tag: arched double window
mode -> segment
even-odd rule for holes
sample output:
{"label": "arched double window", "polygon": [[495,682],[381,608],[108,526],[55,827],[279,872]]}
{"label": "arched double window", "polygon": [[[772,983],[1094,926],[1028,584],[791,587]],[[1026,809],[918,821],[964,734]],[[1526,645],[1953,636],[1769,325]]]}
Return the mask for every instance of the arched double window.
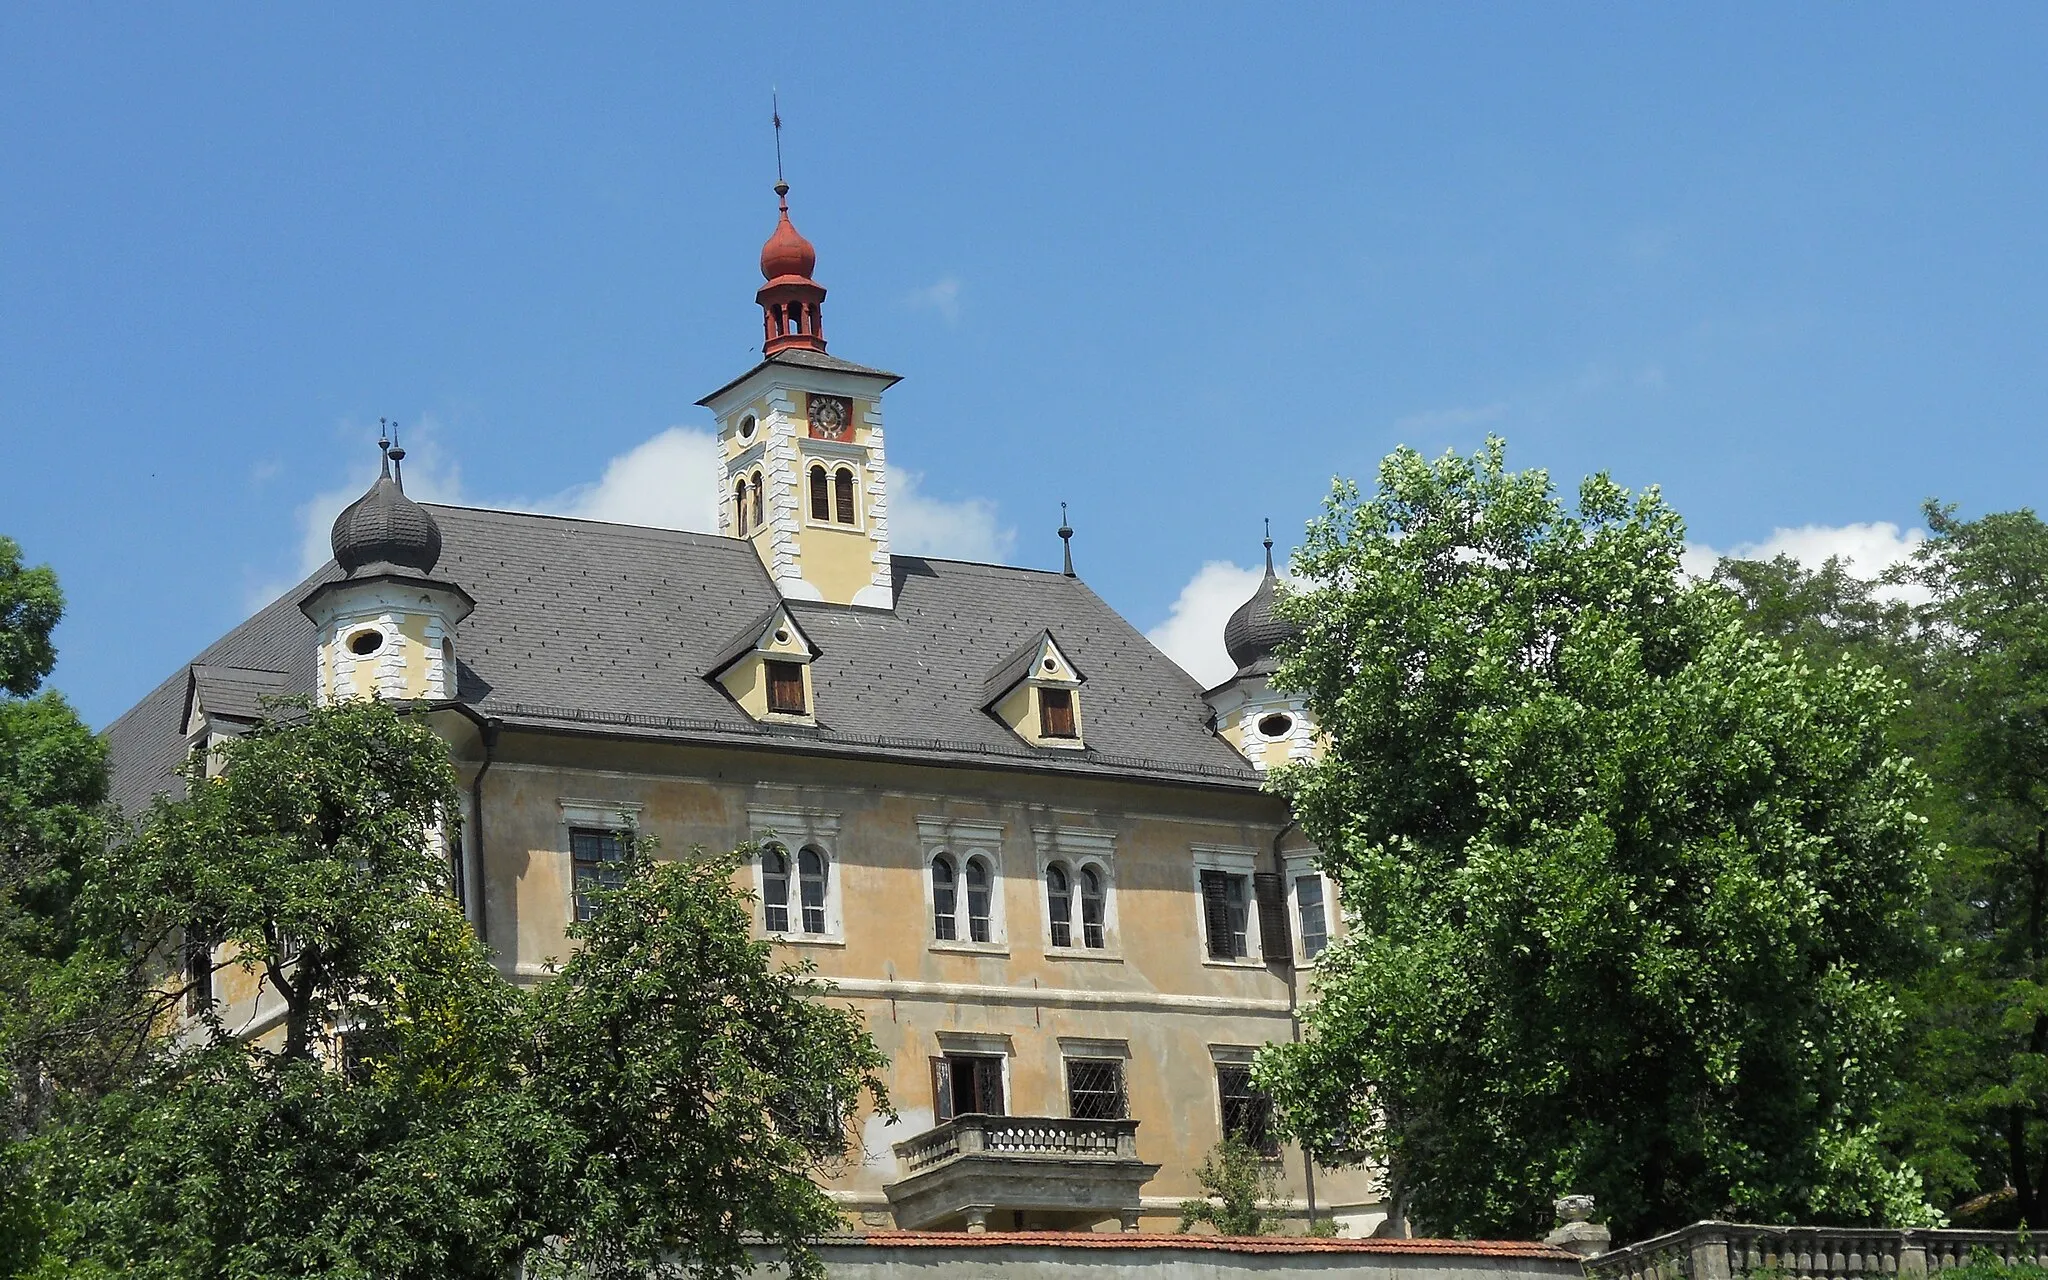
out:
{"label": "arched double window", "polygon": [[948,941],[957,939],[957,888],[955,867],[950,858],[942,854],[934,858],[931,865],[932,896],[934,919],[934,935],[939,940]]}
{"label": "arched double window", "polygon": [[749,510],[746,479],[742,477],[735,484],[733,496],[734,504],[734,519],[738,538],[746,538],[750,533]]}
{"label": "arched double window", "polygon": [[829,482],[826,467],[814,464],[809,471],[809,485],[810,515],[812,520],[822,522],[829,521],[831,517],[829,498]]}
{"label": "arched double window", "polygon": [[1093,864],[1084,864],[1072,871],[1065,863],[1056,861],[1047,865],[1045,875],[1050,945],[1057,948],[1075,947],[1075,905],[1078,898],[1080,922],[1080,947],[1103,950],[1106,946],[1106,880],[1104,872]]}
{"label": "arched double window", "polygon": [[855,476],[851,467],[840,467],[834,474],[834,518],[838,524],[851,525],[856,524],[855,499]]}

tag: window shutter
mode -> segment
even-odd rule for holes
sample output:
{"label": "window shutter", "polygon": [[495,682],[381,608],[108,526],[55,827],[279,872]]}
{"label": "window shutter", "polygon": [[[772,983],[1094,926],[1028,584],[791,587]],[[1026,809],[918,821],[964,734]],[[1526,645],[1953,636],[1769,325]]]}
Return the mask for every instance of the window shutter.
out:
{"label": "window shutter", "polygon": [[809,473],[811,518],[816,521],[826,521],[830,519],[830,514],[828,499],[828,480],[825,468],[821,466],[813,466]]}
{"label": "window shutter", "polygon": [[765,664],[769,681],[769,710],[777,713],[804,714],[805,706],[802,666],[797,663],[769,660]]}
{"label": "window shutter", "polygon": [[1075,732],[1072,691],[1065,689],[1040,688],[1039,695],[1041,718],[1041,736],[1068,738],[1076,736]]}
{"label": "window shutter", "polygon": [[935,1121],[942,1123],[951,1119],[955,1115],[951,1083],[951,1068],[948,1059],[941,1056],[930,1058],[933,1089]]}
{"label": "window shutter", "polygon": [[834,487],[836,523],[851,525],[856,523],[854,474],[851,470],[842,468],[835,475]]}
{"label": "window shutter", "polygon": [[1225,872],[1205,870],[1200,873],[1200,879],[1208,952],[1212,958],[1223,959],[1236,958],[1227,892],[1229,878]]}
{"label": "window shutter", "polygon": [[1000,1058],[986,1057],[976,1059],[974,1065],[976,1105],[983,1114],[994,1115],[1005,1115],[1002,1085],[1002,1062]]}
{"label": "window shutter", "polygon": [[1292,950],[1287,909],[1286,883],[1284,877],[1277,873],[1261,872],[1254,875],[1254,888],[1257,901],[1263,956],[1268,964],[1292,964]]}

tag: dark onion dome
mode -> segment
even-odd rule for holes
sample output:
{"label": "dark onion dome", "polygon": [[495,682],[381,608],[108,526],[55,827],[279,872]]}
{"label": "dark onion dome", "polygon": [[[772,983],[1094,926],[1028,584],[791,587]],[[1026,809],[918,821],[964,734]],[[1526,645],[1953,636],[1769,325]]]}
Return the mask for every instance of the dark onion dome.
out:
{"label": "dark onion dome", "polygon": [[404,451],[385,445],[385,456],[380,475],[367,492],[338,515],[331,530],[331,546],[336,563],[350,576],[367,567],[387,567],[429,576],[437,564],[442,547],[442,534],[433,516],[403,493],[402,480],[393,478],[393,461],[402,461]]}
{"label": "dark onion dome", "polygon": [[1269,674],[1274,665],[1273,656],[1279,646],[1299,632],[1296,625],[1280,618],[1275,613],[1279,584],[1272,557],[1272,540],[1265,540],[1266,563],[1264,576],[1254,594],[1231,615],[1224,629],[1224,641],[1229,657],[1239,666],[1236,675]]}

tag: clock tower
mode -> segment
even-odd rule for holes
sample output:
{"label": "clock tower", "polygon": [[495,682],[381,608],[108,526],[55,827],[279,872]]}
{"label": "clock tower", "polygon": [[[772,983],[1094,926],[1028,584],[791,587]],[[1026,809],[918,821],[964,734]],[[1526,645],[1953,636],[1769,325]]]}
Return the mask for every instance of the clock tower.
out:
{"label": "clock tower", "polygon": [[816,251],[790,222],[786,182],[778,181],[779,221],[760,254],[764,284],[755,297],[764,319],[764,359],[747,373],[698,402],[715,414],[718,424],[720,533],[752,542],[783,598],[885,609],[893,607],[881,396],[899,377],[828,355],[821,321],[825,289],[813,279]]}

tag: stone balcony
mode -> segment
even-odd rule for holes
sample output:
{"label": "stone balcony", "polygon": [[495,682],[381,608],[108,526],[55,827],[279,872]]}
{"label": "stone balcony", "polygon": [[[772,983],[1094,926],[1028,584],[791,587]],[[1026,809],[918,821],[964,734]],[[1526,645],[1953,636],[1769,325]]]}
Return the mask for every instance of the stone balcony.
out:
{"label": "stone balcony", "polygon": [[963,1114],[893,1147],[903,1178],[885,1187],[898,1227],[913,1230],[960,1229],[979,1234],[996,1218],[999,1229],[1010,1226],[1021,1213],[1035,1228],[1087,1230],[1096,1223],[1115,1218],[1127,1232],[1137,1229],[1141,1188],[1161,1167],[1137,1158],[1136,1121]]}

